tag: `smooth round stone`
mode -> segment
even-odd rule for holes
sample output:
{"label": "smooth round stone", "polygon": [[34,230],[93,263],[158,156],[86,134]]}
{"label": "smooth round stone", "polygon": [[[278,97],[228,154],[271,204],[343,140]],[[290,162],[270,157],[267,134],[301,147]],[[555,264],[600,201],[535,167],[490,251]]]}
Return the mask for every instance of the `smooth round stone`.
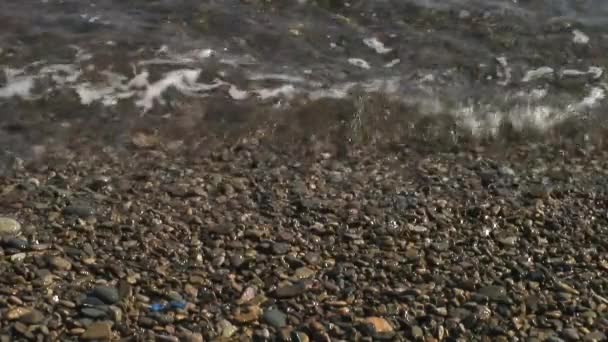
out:
{"label": "smooth round stone", "polygon": [[506,298],[506,290],[504,287],[500,286],[493,285],[489,285],[489,286],[482,287],[478,292],[478,294],[489,298],[490,300],[495,301],[501,300],[505,298]]}
{"label": "smooth round stone", "polygon": [[281,311],[277,309],[271,309],[264,312],[263,317],[264,321],[275,328],[279,329],[285,327],[287,324],[287,315]]}
{"label": "smooth round stone", "polygon": [[107,313],[105,310],[101,310],[96,308],[86,307],[81,309],[81,312],[84,316],[95,319],[100,318],[106,317]]}
{"label": "smooth round stone", "polygon": [[279,255],[283,255],[288,253],[291,247],[289,244],[285,243],[274,243],[272,246],[272,250],[274,254]]}
{"label": "smooth round stone", "polygon": [[101,300],[107,304],[113,304],[117,303],[120,299],[119,294],[117,289],[113,287],[103,286],[96,286],[91,293],[91,295]]}
{"label": "smooth round stone", "polygon": [[0,217],[0,236],[6,236],[17,235],[21,230],[21,224],[17,221],[11,218],[5,217]]}
{"label": "smooth round stone", "polygon": [[13,237],[11,237],[4,241],[4,243],[5,247],[20,250],[24,250],[28,249],[29,245],[28,241],[26,240]]}
{"label": "smooth round stone", "polygon": [[41,312],[39,310],[33,309],[32,310],[25,314],[19,318],[19,321],[28,325],[37,324],[41,322],[45,319],[45,315]]}
{"label": "smooth round stone", "polygon": [[67,216],[75,216],[83,218],[89,217],[94,215],[95,213],[94,209],[92,207],[85,205],[72,205],[65,207],[63,210],[63,214]]}
{"label": "smooth round stone", "polygon": [[102,305],[105,305],[105,302],[100,299],[96,297],[92,297],[88,296],[90,297],[86,297],[81,303],[82,306],[86,306],[90,307]]}

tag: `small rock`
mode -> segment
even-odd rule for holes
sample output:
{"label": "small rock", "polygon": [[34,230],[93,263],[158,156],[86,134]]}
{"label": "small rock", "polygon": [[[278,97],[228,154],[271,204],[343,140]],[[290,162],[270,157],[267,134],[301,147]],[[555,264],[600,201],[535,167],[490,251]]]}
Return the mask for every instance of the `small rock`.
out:
{"label": "small rock", "polygon": [[22,261],[26,258],[27,254],[25,253],[17,253],[10,256],[10,260],[13,262],[18,262]]}
{"label": "small rock", "polygon": [[43,313],[38,310],[34,309],[31,309],[31,310],[20,317],[19,316],[19,321],[25,324],[31,325],[40,323],[44,320],[45,316]]}
{"label": "small rock", "polygon": [[93,296],[100,299],[107,304],[114,304],[120,301],[120,297],[117,288],[106,286],[96,286],[91,293],[92,297]]}
{"label": "small rock", "polygon": [[295,331],[293,332],[292,333],[292,341],[295,342],[309,342],[310,340],[310,339],[306,333],[299,331]]}
{"label": "small rock", "polygon": [[27,240],[11,237],[4,241],[4,245],[8,248],[11,248],[19,250],[25,250],[29,248],[29,244]]}
{"label": "small rock", "polygon": [[219,331],[221,332],[221,336],[224,338],[229,338],[233,336],[238,330],[238,328],[233,325],[233,324],[226,320],[221,320],[218,324]]}
{"label": "small rock", "polygon": [[562,331],[562,335],[565,340],[570,341],[576,341],[580,340],[580,336],[577,329],[573,328],[566,328]]}
{"label": "small rock", "polygon": [[16,320],[29,313],[33,309],[29,308],[22,307],[18,307],[16,308],[11,309],[3,316],[8,320]]}
{"label": "small rock", "polygon": [[294,273],[294,277],[298,279],[304,279],[309,278],[315,275],[316,272],[306,267],[299,267]]}
{"label": "small rock", "polygon": [[275,328],[278,329],[285,327],[287,324],[287,315],[281,311],[277,309],[271,309],[264,312],[263,317],[264,321]]}
{"label": "small rock", "polygon": [[593,342],[606,341],[607,339],[606,335],[602,332],[597,330],[589,333],[584,336],[584,341]]}
{"label": "small rock", "polygon": [[17,235],[21,230],[21,226],[19,222],[11,218],[5,217],[0,217],[0,236],[6,236]]}
{"label": "small rock", "polygon": [[410,230],[417,233],[423,233],[427,231],[428,229],[429,228],[419,225],[414,225],[410,227]]}
{"label": "small rock", "polygon": [[498,301],[503,300],[506,296],[506,290],[504,287],[500,286],[493,285],[489,285],[489,286],[482,287],[478,292],[478,294],[482,295],[493,301]]}
{"label": "small rock", "polygon": [[261,313],[261,309],[257,306],[250,306],[248,310],[247,311],[243,313],[239,312],[233,316],[234,320],[235,320],[240,323],[246,323],[256,321],[259,319]]}
{"label": "small rock", "polygon": [[54,257],[49,258],[48,263],[52,268],[63,271],[69,271],[72,267],[72,263],[68,260],[62,257],[56,256],[52,256]]}
{"label": "small rock", "polygon": [[413,339],[415,340],[419,340],[423,339],[424,335],[424,333],[421,327],[416,325],[412,327],[410,332]]}
{"label": "small rock", "polygon": [[80,310],[83,315],[87,317],[95,319],[104,318],[107,316],[107,312],[103,310],[96,308],[85,307]]}
{"label": "small rock", "polygon": [[255,288],[253,287],[247,287],[243,292],[241,296],[237,302],[237,304],[241,305],[249,302],[255,297],[257,292]]}
{"label": "small rock", "polygon": [[515,236],[508,236],[504,237],[501,237],[497,240],[504,246],[506,246],[511,247],[516,245],[517,241],[517,237]]}
{"label": "small rock", "polygon": [[68,205],[70,206],[63,208],[62,214],[68,216],[75,216],[83,218],[86,218],[94,215],[94,210],[92,207],[85,205]]}
{"label": "small rock", "polygon": [[364,320],[366,324],[370,327],[371,332],[374,334],[384,334],[391,333],[395,330],[394,329],[390,323],[385,319],[380,317],[369,317]]}
{"label": "small rock", "polygon": [[283,255],[288,253],[291,247],[289,244],[285,243],[274,243],[272,246],[272,252],[277,255]]}
{"label": "small rock", "polygon": [[569,285],[563,282],[559,281],[556,284],[557,289],[571,294],[578,295],[580,295],[579,294],[578,290],[575,289]]}
{"label": "small rock", "polygon": [[92,324],[91,324],[81,336],[81,339],[86,340],[96,340],[107,341],[111,340],[112,336],[111,324],[107,322],[97,322]]}
{"label": "small rock", "polygon": [[282,299],[284,299],[296,297],[304,293],[306,289],[307,288],[303,285],[305,284],[297,283],[293,285],[288,285],[281,287],[278,288],[275,292],[276,297]]}

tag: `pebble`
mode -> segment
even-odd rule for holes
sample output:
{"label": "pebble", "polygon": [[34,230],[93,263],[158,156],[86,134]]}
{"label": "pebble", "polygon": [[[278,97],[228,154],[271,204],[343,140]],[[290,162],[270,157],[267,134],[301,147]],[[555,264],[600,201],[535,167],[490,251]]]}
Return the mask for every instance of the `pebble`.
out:
{"label": "pebble", "polygon": [[64,208],[63,207],[62,213],[67,216],[75,216],[83,218],[86,218],[94,215],[94,210],[92,207],[85,205],[70,205]]}
{"label": "pebble", "polygon": [[9,320],[16,320],[20,318],[33,310],[31,308],[21,307],[17,307],[12,309],[11,309],[5,313],[4,318],[8,319]]}
{"label": "pebble", "polygon": [[297,284],[283,286],[278,288],[275,292],[276,297],[282,299],[286,299],[296,297],[302,294],[306,291],[306,287],[303,284],[299,283],[295,283]]}
{"label": "pebble", "polygon": [[259,319],[261,313],[261,309],[257,306],[251,306],[244,312],[240,312],[236,314],[233,316],[234,320],[235,320],[240,323],[246,323],[256,321]]}
{"label": "pebble", "polygon": [[571,294],[578,295],[579,295],[579,291],[575,289],[569,285],[561,281],[557,281],[556,284],[557,289]]}
{"label": "pebble", "polygon": [[597,330],[595,331],[593,331],[585,335],[583,339],[585,341],[591,342],[595,342],[606,341],[607,339],[606,335],[602,332]]}
{"label": "pebble", "polygon": [[52,268],[63,271],[67,271],[71,270],[72,266],[71,262],[65,258],[57,256],[52,256],[54,257],[49,258],[48,263]]}
{"label": "pebble", "polygon": [[101,300],[107,304],[113,304],[118,303],[120,299],[118,290],[114,287],[104,286],[97,286],[92,290],[91,295]]}
{"label": "pebble", "polygon": [[0,236],[10,236],[19,234],[21,231],[21,224],[17,221],[11,218],[5,217],[0,217]]}
{"label": "pebble", "polygon": [[287,315],[280,310],[276,309],[269,309],[271,310],[266,310],[263,315],[263,318],[266,323],[272,326],[277,329],[284,328],[287,324]]}
{"label": "pebble", "polygon": [[504,287],[500,286],[492,285],[488,285],[490,286],[486,286],[479,289],[478,294],[484,296],[493,301],[498,301],[503,300],[506,296],[506,290]]}
{"label": "pebble", "polygon": [[20,317],[19,316],[19,321],[25,324],[31,325],[40,323],[45,319],[45,315],[41,312],[40,311],[35,309],[31,309],[31,310]]}
{"label": "pebble", "polygon": [[381,317],[376,317],[372,316],[365,319],[365,322],[370,329],[373,334],[383,334],[392,333],[394,330],[393,326],[385,319]]}
{"label": "pebble", "polygon": [[573,328],[564,328],[562,332],[563,338],[567,341],[576,341],[580,340],[580,336],[577,329]]}
{"label": "pebble", "polygon": [[311,277],[315,275],[316,273],[315,271],[309,268],[305,267],[299,267],[294,273],[294,277],[298,279],[306,279]]}
{"label": "pebble", "polygon": [[4,243],[6,247],[15,249],[20,250],[25,250],[29,248],[29,244],[27,240],[17,238],[13,237],[9,237]]}
{"label": "pebble", "polygon": [[10,256],[10,260],[13,262],[20,262],[24,260],[26,258],[27,254],[25,253],[17,253]]}
{"label": "pebble", "polygon": [[81,309],[81,312],[84,316],[95,319],[103,318],[107,316],[107,311],[96,308],[94,308],[86,307]]}
{"label": "pebble", "polygon": [[227,320],[221,320],[218,324],[219,331],[221,332],[221,336],[224,338],[229,338],[233,336],[238,330],[238,328],[236,327],[231,323]]}
{"label": "pebble", "polygon": [[291,246],[287,243],[274,243],[272,246],[272,250],[274,254],[278,255],[282,255],[287,254],[290,250]]}
{"label": "pebble", "polygon": [[300,331],[296,331],[292,333],[292,338],[293,342],[309,342],[310,340],[310,339],[306,333]]}
{"label": "pebble", "polygon": [[81,336],[81,339],[86,340],[93,340],[110,341],[112,338],[112,328],[111,323],[107,322],[97,322],[92,324],[91,324]]}
{"label": "pebble", "polygon": [[414,326],[413,325],[410,331],[411,335],[414,340],[419,340],[423,339],[424,335],[424,333],[421,327],[417,325]]}

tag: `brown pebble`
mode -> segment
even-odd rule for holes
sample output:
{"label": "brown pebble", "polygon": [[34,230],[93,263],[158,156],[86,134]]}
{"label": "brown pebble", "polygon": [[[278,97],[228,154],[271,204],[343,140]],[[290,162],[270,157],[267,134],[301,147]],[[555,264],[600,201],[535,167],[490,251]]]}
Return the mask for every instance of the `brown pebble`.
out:
{"label": "brown pebble", "polygon": [[54,269],[68,271],[72,268],[72,266],[71,262],[66,259],[62,257],[56,256],[50,258],[48,262],[50,266],[54,268]]}
{"label": "brown pebble", "polygon": [[237,322],[242,323],[246,323],[256,321],[259,319],[261,313],[261,309],[257,306],[250,306],[248,310],[244,313],[239,313],[241,312],[236,313],[233,317]]}
{"label": "brown pebble", "polygon": [[369,317],[365,319],[365,323],[369,325],[374,333],[378,334],[391,333],[395,330],[393,328],[392,326],[386,319],[379,317]]}
{"label": "brown pebble", "polygon": [[90,325],[82,335],[81,338],[84,340],[98,340],[107,341],[111,340],[112,336],[111,324],[107,322],[97,322]]}

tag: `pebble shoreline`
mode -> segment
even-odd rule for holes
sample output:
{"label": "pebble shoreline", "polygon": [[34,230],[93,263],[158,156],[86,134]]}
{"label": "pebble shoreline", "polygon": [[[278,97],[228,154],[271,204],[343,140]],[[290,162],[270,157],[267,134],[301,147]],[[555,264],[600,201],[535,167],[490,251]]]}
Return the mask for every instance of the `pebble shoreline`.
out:
{"label": "pebble shoreline", "polygon": [[371,149],[353,150],[341,158],[323,150],[307,161],[252,140],[189,157],[176,157],[146,145],[128,159],[102,155],[80,155],[66,162],[19,169],[0,176],[0,273],[0,341],[154,340],[159,341],[372,341],[605,341],[608,324],[608,240],[605,181],[608,153],[593,147],[567,150],[556,145],[524,144],[493,154],[481,148],[427,152],[408,147],[390,153]]}

